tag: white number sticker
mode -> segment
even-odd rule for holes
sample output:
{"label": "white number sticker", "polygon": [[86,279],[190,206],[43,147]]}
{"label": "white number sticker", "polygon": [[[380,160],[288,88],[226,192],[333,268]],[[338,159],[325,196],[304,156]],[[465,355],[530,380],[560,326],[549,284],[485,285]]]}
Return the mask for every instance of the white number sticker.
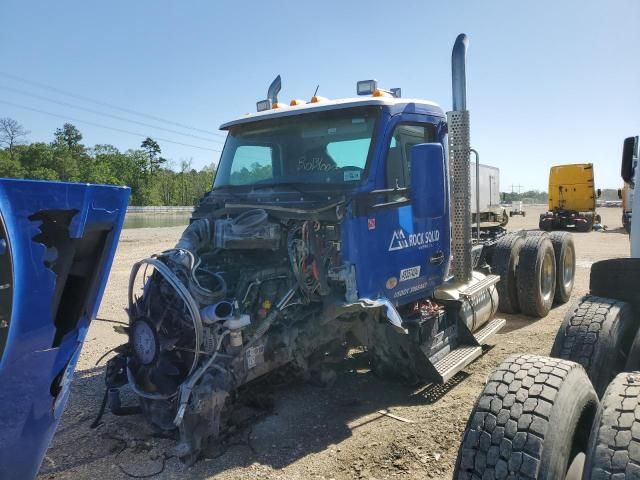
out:
{"label": "white number sticker", "polygon": [[410,268],[402,269],[400,272],[399,280],[400,282],[409,280],[414,279],[420,276],[420,274],[421,266],[415,266]]}

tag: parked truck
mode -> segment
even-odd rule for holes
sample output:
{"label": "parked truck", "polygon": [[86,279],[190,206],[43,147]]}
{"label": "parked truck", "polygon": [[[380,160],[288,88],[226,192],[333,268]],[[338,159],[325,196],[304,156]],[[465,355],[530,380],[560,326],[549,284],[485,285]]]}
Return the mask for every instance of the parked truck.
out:
{"label": "parked truck", "polygon": [[[212,188],[195,208],[192,221],[174,248],[135,263],[130,277],[128,340],[107,365],[107,385],[114,400],[120,387],[127,385],[136,393],[146,417],[159,430],[180,432],[176,454],[186,462],[195,462],[203,447],[225,430],[239,387],[252,388],[252,381],[286,365],[310,375],[323,371],[326,359],[342,358],[353,345],[367,348],[373,372],[409,381],[445,382],[483,353],[482,347],[505,323],[495,312],[519,310],[536,317],[545,316],[554,302],[565,302],[573,284],[572,244],[568,237],[555,244],[545,236],[527,238],[508,235],[499,225],[471,232],[470,132],[465,83],[466,35],[458,36],[452,52],[453,111],[446,113],[432,101],[402,98],[400,89],[383,89],[373,80],[357,82],[358,97],[332,100],[313,95],[309,103],[295,98],[287,106],[277,99],[281,84],[279,75],[268,90],[267,99],[257,102],[257,112],[225,123],[221,128],[228,134]],[[569,273],[569,282],[556,281]]]}
{"label": "parked truck", "polygon": [[509,217],[504,207],[501,206],[500,197],[500,172],[499,168],[475,162],[471,164],[471,188],[472,223],[476,224],[478,217],[478,211],[480,212],[479,219],[481,224],[491,223],[506,226],[508,222]]}
{"label": "parked truck", "polygon": [[560,165],[551,167],[549,177],[549,186],[548,211],[540,215],[539,226],[541,230],[550,231],[568,228],[572,228],[579,232],[591,232],[594,223],[600,223],[600,217],[596,212],[596,198],[600,193],[595,191],[593,164],[574,164]]}
{"label": "parked truck", "polygon": [[[491,373],[469,417],[459,450],[453,479],[490,478],[500,479],[519,478],[554,480],[570,479],[640,479],[640,289],[640,225],[631,225],[631,257],[598,261],[591,266],[589,293],[576,301],[568,310],[555,338],[549,357],[521,353],[510,356]],[[623,180],[633,186],[640,181],[640,170],[634,166],[634,136],[624,141],[621,169]],[[640,197],[635,196],[633,208],[640,209]]]}
{"label": "parked truck", "polygon": [[510,217],[517,215],[524,217],[526,216],[526,213],[523,207],[523,202],[521,201],[513,201],[511,205],[511,209],[509,213]]}

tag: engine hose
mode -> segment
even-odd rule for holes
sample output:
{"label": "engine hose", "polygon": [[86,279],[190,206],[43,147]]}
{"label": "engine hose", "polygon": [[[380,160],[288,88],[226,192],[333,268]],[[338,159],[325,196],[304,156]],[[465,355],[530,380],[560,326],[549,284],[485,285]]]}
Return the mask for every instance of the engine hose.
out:
{"label": "engine hose", "polygon": [[194,221],[184,231],[175,248],[187,250],[194,253],[202,247],[213,243],[214,230],[208,217]]}
{"label": "engine hose", "polygon": [[290,269],[287,267],[270,267],[256,272],[252,277],[251,282],[247,277],[243,277],[236,288],[236,292],[240,293],[244,291],[244,295],[241,304],[245,304],[251,290],[256,286],[268,281],[287,278],[290,273]]}
{"label": "engine hose", "polygon": [[262,209],[252,209],[241,214],[232,220],[231,227],[232,232],[236,234],[243,234],[248,233],[267,221],[268,215],[266,211]]}
{"label": "engine hose", "polygon": [[293,298],[296,292],[296,288],[291,288],[265,318],[256,329],[251,339],[243,350],[243,352],[250,347],[266,333],[283,309],[285,309]]}
{"label": "engine hose", "polygon": [[148,258],[134,264],[130,275],[128,292],[129,298],[129,314],[133,316],[134,308],[133,291],[136,277],[139,270],[142,265],[151,265],[156,269],[175,290],[184,302],[188,309],[193,322],[195,334],[195,344],[193,360],[188,374],[191,374],[195,369],[198,363],[203,333],[203,326],[198,305],[189,291],[169,267],[156,258]]}
{"label": "engine hose", "polygon": [[187,267],[189,271],[188,289],[193,296],[200,304],[207,305],[213,304],[226,297],[227,291],[227,285],[225,280],[219,273],[203,270],[203,272],[214,278],[217,283],[217,288],[213,290],[202,286],[199,279],[197,277],[196,272],[201,263],[201,258],[193,252],[184,248],[176,247],[172,249],[164,251],[156,257],[160,258],[164,256],[171,258],[174,262],[184,266],[184,262],[179,259],[170,255],[186,255],[189,259],[189,264]]}

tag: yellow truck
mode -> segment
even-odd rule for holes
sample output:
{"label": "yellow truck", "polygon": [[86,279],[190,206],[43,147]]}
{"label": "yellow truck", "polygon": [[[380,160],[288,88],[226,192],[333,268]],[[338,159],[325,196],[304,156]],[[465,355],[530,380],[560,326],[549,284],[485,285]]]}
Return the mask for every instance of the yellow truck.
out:
{"label": "yellow truck", "polygon": [[580,232],[588,232],[592,230],[594,223],[600,223],[600,217],[596,212],[596,195],[600,197],[600,190],[595,190],[594,183],[593,164],[572,164],[552,166],[550,170],[549,186],[548,211],[540,215],[539,226],[541,230],[549,231],[570,228]]}

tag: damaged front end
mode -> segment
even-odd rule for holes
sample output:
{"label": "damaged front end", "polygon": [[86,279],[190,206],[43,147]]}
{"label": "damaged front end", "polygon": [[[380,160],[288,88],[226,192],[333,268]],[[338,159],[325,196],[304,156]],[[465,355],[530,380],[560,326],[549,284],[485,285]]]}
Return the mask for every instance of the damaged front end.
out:
{"label": "damaged front end", "polygon": [[331,207],[312,220],[302,220],[268,207],[264,209],[243,209],[236,213],[213,213],[192,223],[174,248],[136,263],[130,275],[128,341],[107,365],[107,385],[113,392],[127,384],[137,395],[146,419],[163,432],[177,431],[179,438],[175,454],[188,463],[195,462],[205,447],[224,432],[240,387],[286,365],[293,371],[326,379],[325,362],[343,359],[351,346],[364,346],[370,353],[372,368],[379,373],[412,382],[443,379],[433,364],[455,348],[467,321],[481,325],[495,312],[496,294],[487,293],[479,302],[473,301],[473,313],[460,311],[462,302],[455,300],[409,302],[397,307],[384,297],[372,299],[358,297],[355,267],[343,258],[343,224],[339,208]]}
{"label": "damaged front end", "polygon": [[0,446],[0,478],[32,478],[36,475],[61,416],[69,393],[69,386],[91,320],[95,317],[106,283],[126,211],[129,194],[128,188],[64,183],[0,179]]}
{"label": "damaged front end", "polygon": [[205,218],[194,221],[186,230],[176,247],[135,264],[130,277],[128,343],[107,369],[109,387],[116,388],[128,384],[139,397],[144,415],[156,426],[164,430],[179,429],[180,438],[176,453],[187,462],[195,461],[209,439],[218,436],[228,409],[239,387],[288,363],[303,372],[318,370],[330,351],[344,358],[348,332],[364,338],[364,317],[376,317],[385,311],[381,302],[349,302],[356,298],[352,267],[343,263],[340,253],[340,225],[332,212],[327,219],[301,221],[255,209],[226,218]]}

